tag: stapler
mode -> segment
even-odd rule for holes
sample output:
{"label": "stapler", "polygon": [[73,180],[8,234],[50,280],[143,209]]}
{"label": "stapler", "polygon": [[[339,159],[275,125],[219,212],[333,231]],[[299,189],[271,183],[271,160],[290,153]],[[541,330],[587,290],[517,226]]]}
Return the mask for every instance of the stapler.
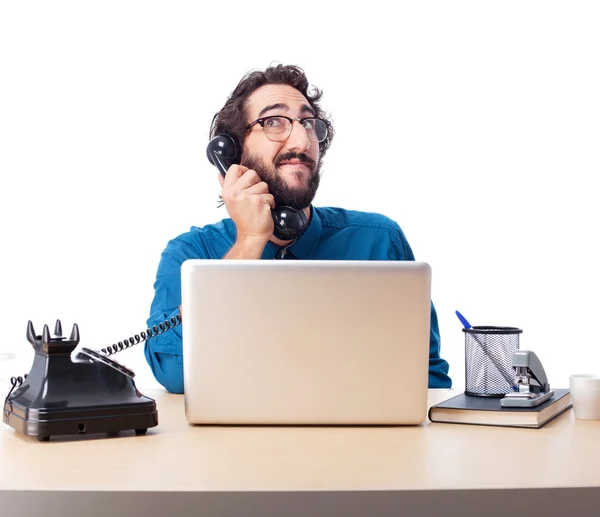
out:
{"label": "stapler", "polygon": [[513,362],[512,366],[515,371],[515,383],[519,390],[518,392],[510,393],[506,394],[501,400],[501,407],[524,407],[528,408],[537,406],[549,399],[555,394],[550,388],[545,371],[538,357],[534,352],[526,350],[517,350],[513,356]]}

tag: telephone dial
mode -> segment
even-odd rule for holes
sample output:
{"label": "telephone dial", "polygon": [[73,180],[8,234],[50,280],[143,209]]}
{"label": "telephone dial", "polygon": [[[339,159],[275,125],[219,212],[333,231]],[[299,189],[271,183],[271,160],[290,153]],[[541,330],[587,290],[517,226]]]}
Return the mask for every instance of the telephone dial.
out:
{"label": "telephone dial", "polygon": [[[241,160],[241,146],[238,140],[232,135],[228,133],[223,133],[213,137],[209,142],[207,148],[207,156],[209,161],[219,170],[224,178],[227,171],[232,164],[240,164]],[[285,241],[295,239],[302,235],[305,231],[308,224],[308,220],[303,210],[297,210],[288,206],[280,206],[272,210],[272,216],[274,223],[274,230],[273,235],[277,238]]]}
{"label": "telephone dial", "polygon": [[36,335],[32,322],[28,322],[26,335],[35,352],[32,367],[27,375],[10,379],[12,386],[4,402],[3,421],[21,434],[35,436],[41,441],[49,441],[51,436],[105,433],[116,433],[127,430],[135,430],[136,435],[144,435],[149,428],[159,425],[155,400],[141,394],[135,386],[133,371],[113,360],[109,356],[181,324],[181,315],[169,320],[116,344],[98,351],[82,347],[75,357],[70,356],[80,342],[79,328],[75,322],[68,340],[63,334],[60,320],[56,321],[54,336],[51,336],[48,326],[44,325],[42,335]]}

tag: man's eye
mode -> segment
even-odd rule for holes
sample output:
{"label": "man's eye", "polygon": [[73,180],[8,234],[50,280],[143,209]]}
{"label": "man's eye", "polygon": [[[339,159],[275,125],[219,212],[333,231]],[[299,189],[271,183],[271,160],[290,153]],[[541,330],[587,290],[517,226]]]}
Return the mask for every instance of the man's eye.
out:
{"label": "man's eye", "polygon": [[271,118],[273,119],[268,119],[265,124],[268,128],[269,127],[275,128],[283,126],[282,120],[279,118]]}

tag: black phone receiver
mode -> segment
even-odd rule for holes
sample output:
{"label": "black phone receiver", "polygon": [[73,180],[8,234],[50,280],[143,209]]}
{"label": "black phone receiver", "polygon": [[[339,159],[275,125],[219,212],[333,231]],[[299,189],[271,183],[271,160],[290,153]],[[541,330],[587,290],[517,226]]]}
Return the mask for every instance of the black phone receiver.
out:
{"label": "black phone receiver", "polygon": [[[236,138],[226,132],[215,136],[209,141],[207,148],[207,155],[209,162],[219,170],[224,178],[227,171],[232,164],[239,164],[241,160],[241,147]],[[308,225],[308,220],[303,210],[297,210],[288,206],[281,206],[272,210],[272,215],[274,223],[274,236],[279,239],[284,240],[291,240],[299,237],[304,233]]]}
{"label": "black phone receiver", "polygon": [[223,177],[225,177],[227,171],[232,164],[239,164],[241,160],[241,150],[235,138],[231,135],[225,133],[216,136],[209,141],[207,148],[207,156],[209,161],[219,170]]}

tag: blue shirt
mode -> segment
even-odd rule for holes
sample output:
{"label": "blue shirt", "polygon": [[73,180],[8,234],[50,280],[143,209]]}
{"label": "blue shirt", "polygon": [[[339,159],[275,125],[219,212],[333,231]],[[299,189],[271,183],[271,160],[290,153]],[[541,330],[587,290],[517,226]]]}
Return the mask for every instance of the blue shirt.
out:
{"label": "blue shirt", "polygon": [[[303,260],[415,260],[413,253],[399,225],[383,215],[328,207],[311,207],[311,219],[307,230],[289,249],[295,258]],[[154,285],[155,291],[147,324],[149,328],[179,314],[178,308],[181,303],[181,264],[188,259],[222,259],[236,242],[236,227],[231,219],[225,219],[220,222],[202,227],[193,227],[188,231],[169,241],[161,256]],[[145,356],[157,381],[169,391],[175,393],[184,393],[181,325],[145,341]],[[432,302],[431,307],[429,378],[428,384],[430,388],[450,388],[452,383],[448,374],[449,364],[440,357],[440,337],[435,307]],[[262,254],[262,259],[273,259],[280,249],[269,241]]]}

